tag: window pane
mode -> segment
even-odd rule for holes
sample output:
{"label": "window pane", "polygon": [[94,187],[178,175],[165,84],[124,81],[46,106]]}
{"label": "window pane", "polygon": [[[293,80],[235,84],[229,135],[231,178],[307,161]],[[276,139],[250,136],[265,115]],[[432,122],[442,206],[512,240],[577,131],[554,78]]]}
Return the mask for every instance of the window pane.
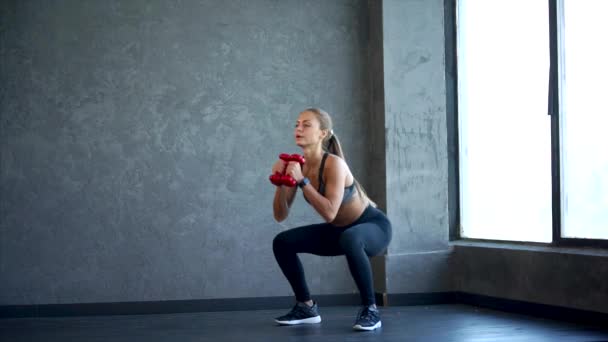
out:
{"label": "window pane", "polygon": [[550,117],[547,112],[549,56],[548,2],[544,0],[469,0],[458,2],[457,35],[458,42],[459,150],[461,209],[461,236],[471,238],[524,241],[547,242],[552,241],[551,210],[551,180]]}
{"label": "window pane", "polygon": [[605,18],[608,11],[608,0],[565,0],[564,7],[563,53],[564,65],[562,84],[561,146],[562,158],[562,237],[608,239],[608,106],[606,100],[608,93],[608,43],[608,25]]}

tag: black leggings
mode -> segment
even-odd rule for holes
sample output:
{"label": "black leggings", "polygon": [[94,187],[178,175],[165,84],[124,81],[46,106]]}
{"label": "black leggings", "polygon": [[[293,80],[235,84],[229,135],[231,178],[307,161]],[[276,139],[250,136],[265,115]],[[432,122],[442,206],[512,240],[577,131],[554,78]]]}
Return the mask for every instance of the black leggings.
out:
{"label": "black leggings", "polygon": [[346,227],[339,227],[328,223],[316,224],[291,229],[280,233],[274,238],[273,249],[275,257],[282,271],[289,282],[295,294],[297,301],[304,302],[310,300],[310,294],[306,282],[303,268],[297,253],[306,253],[324,256],[330,256],[345,255],[352,276],[360,293],[362,304],[367,305],[375,304],[371,267],[369,257],[377,255],[384,251],[390,242],[392,235],[392,230],[390,222],[384,213],[370,205],[356,221]]}

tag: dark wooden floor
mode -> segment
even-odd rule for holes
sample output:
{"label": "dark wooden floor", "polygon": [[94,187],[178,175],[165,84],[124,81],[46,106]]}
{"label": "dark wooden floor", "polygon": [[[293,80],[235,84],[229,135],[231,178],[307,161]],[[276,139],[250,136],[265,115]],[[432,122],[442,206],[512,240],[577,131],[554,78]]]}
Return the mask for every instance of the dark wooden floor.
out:
{"label": "dark wooden floor", "polygon": [[150,315],[4,319],[0,320],[0,342],[39,341],[51,342],[60,341],[145,341],[149,342],[166,341],[252,341],[315,341],[506,341],[608,341],[608,329],[550,320],[463,305],[435,305],[431,306],[382,307],[383,327],[373,332],[354,332],[351,327],[358,308],[346,306],[320,308],[323,322],[317,325],[295,326],[276,326],[271,319],[286,310],[272,310]]}

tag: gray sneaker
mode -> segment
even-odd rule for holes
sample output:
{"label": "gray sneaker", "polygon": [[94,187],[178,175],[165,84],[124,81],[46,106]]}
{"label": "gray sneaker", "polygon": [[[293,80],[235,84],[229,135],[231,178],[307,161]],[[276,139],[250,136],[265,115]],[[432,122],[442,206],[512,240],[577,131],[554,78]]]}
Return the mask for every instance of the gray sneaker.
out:
{"label": "gray sneaker", "polygon": [[297,302],[290,312],[283,316],[277,317],[274,321],[281,325],[289,325],[321,323],[321,318],[318,312],[318,308],[317,303],[314,303],[312,307],[310,307],[303,303]]}
{"label": "gray sneaker", "polygon": [[370,331],[381,327],[382,325],[380,318],[380,314],[378,309],[369,306],[365,306],[359,311],[357,319],[352,329],[364,331]]}

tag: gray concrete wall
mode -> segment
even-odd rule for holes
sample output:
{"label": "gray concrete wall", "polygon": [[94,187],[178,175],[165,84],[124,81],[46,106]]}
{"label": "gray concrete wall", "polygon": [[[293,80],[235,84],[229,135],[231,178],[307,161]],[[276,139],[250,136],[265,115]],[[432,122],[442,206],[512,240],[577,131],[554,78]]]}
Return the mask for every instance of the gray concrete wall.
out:
{"label": "gray concrete wall", "polygon": [[[0,7],[0,164],[0,305],[134,301],[278,296],[292,294],[273,258],[270,244],[274,235],[285,228],[321,220],[299,197],[293,215],[283,227],[272,220],[271,203],[274,190],[267,179],[271,165],[280,152],[298,152],[292,140],[292,125],[299,111],[308,106],[319,106],[334,114],[335,125],[354,173],[365,185],[368,181],[366,155],[354,153],[368,148],[367,128],[360,123],[368,120],[367,2],[351,0],[109,1],[13,1],[3,1]],[[304,257],[313,294],[353,293],[355,288],[342,258]]]}
{"label": "gray concrete wall", "polygon": [[447,144],[445,77],[445,54],[443,18],[444,13],[443,0],[384,0],[383,5],[383,34],[386,154],[386,194],[387,212],[393,223],[394,237],[386,257],[387,291],[391,293],[434,292],[449,290],[449,237],[447,197],[448,193]]}
{"label": "gray concrete wall", "polygon": [[458,291],[514,300],[608,313],[608,251],[589,249],[581,249],[508,245],[500,245],[488,243],[459,243],[454,247],[452,272],[453,290]]}
{"label": "gray concrete wall", "polygon": [[[366,189],[367,193],[382,211],[386,212],[386,150],[384,88],[383,37],[383,22],[382,1],[373,1],[368,1],[370,29],[369,33],[370,39],[368,52],[370,89],[369,96],[369,119],[368,123],[370,144],[368,153],[370,158],[369,166],[369,185]],[[371,259],[374,278],[374,285],[376,293],[387,293],[387,279],[385,254]]]}
{"label": "gray concrete wall", "polygon": [[[394,224],[394,239],[386,255],[373,260],[377,292],[393,294],[454,291],[607,312],[608,255],[577,250],[456,243],[455,249],[448,240],[448,165],[449,151],[446,119],[442,1],[400,0],[168,1],[12,1],[0,5],[0,271],[0,305],[287,296],[291,293],[272,257],[270,242],[281,229],[320,220],[298,197],[293,215],[284,225],[275,224],[271,215],[272,188],[266,178],[277,153],[295,151],[291,136],[293,120],[301,108],[315,104],[332,112],[353,171]],[[351,294],[356,291],[343,258],[303,257],[313,294]]]}
{"label": "gray concrete wall", "polygon": [[367,193],[376,203],[379,208],[386,212],[386,149],[385,116],[384,71],[383,50],[384,50],[382,1],[373,1],[368,1],[368,6],[370,26],[369,34],[370,38],[368,54],[369,66],[368,70],[370,83],[369,102],[369,122],[368,122],[370,142],[369,148],[370,164],[369,170],[370,182],[370,187],[366,189]]}

